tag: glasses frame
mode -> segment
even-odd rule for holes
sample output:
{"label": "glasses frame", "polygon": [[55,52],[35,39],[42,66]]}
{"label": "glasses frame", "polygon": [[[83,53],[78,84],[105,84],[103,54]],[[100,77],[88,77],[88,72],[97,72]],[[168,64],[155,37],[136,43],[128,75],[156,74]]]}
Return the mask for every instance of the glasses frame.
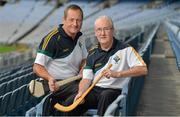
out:
{"label": "glasses frame", "polygon": [[105,27],[101,28],[98,28],[94,30],[98,33],[101,33],[102,31],[105,32],[109,32],[114,28],[110,27]]}

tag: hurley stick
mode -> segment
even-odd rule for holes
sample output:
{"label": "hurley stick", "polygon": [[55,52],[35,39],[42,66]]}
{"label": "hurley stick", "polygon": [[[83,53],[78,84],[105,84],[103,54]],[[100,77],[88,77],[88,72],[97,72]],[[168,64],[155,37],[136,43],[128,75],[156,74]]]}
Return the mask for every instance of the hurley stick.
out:
{"label": "hurley stick", "polygon": [[[31,82],[29,84],[29,90],[32,95],[36,97],[40,97],[46,94],[44,93],[48,91],[47,90],[49,91],[49,88],[48,89],[46,88],[47,89],[43,88],[46,86],[43,86],[43,83],[35,80],[31,80]],[[61,81],[58,81],[57,83],[59,87],[71,82],[77,80],[81,78],[80,76],[75,76],[73,77],[72,77],[65,79]],[[50,87],[47,85],[49,84],[45,84],[48,86],[46,87]]]}
{"label": "hurley stick", "polygon": [[[83,93],[81,97],[77,99],[74,103],[68,106],[64,106],[59,104],[60,103],[56,103],[54,107],[58,110],[64,112],[68,112],[76,108],[81,102],[85,97],[92,89],[103,76],[105,74],[101,73],[99,74],[101,75],[97,76],[97,77],[90,87]],[[108,65],[109,66],[105,69],[110,69],[112,66],[112,64]]]}

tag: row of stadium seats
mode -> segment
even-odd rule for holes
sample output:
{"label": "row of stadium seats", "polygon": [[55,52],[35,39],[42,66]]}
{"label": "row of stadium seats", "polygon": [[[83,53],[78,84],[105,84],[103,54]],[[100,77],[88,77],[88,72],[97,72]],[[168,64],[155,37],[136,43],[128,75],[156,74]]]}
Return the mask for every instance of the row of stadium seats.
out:
{"label": "row of stadium seats", "polygon": [[[26,64],[20,65],[22,66],[17,66],[13,69],[9,69],[0,73],[0,89],[1,87],[0,94],[0,116],[15,116],[13,115],[23,116],[28,109],[34,106],[41,99],[31,96],[28,90],[28,86],[27,84],[32,80],[37,78],[32,71],[32,61],[31,64],[27,66]],[[17,37],[26,31],[22,29],[25,28],[30,29],[25,25],[30,23],[32,27],[31,18],[32,18],[33,23],[40,18],[34,17],[35,15],[39,16],[39,12],[41,12],[40,14],[45,13],[44,11],[49,11],[44,9],[45,5],[43,5],[43,1],[20,1],[20,4],[19,4],[18,3],[7,6],[6,5],[2,11],[7,7],[10,9],[14,6],[19,5],[24,4],[24,8],[30,2],[29,6],[33,5],[31,6],[33,7],[29,7],[31,11],[31,15],[29,10],[28,12],[27,9],[23,11],[22,9],[22,12],[24,12],[26,19],[21,17],[21,14],[19,18],[22,20],[18,20],[21,24],[17,23],[17,27],[13,29],[17,30],[18,25],[19,27],[16,34],[13,34],[14,37]],[[56,15],[59,16],[59,13],[63,13],[64,7],[62,7],[60,12],[56,12]],[[88,9],[86,7],[86,10],[92,11],[94,10],[90,10],[93,6],[92,7]],[[42,9],[43,11],[39,10],[39,8],[40,10],[42,5]],[[13,36],[12,38],[7,38],[14,40]],[[94,12],[89,12],[89,16],[90,14]],[[20,9],[23,7],[17,7]],[[59,23],[58,19],[57,17],[57,22]],[[51,20],[52,23],[55,20]],[[97,4],[93,4],[91,5],[95,5]],[[0,15],[2,15],[1,13],[0,11]],[[27,15],[28,13],[29,12],[29,15]],[[33,17],[33,12],[34,14],[34,16]],[[16,12],[16,11],[17,10],[13,11]],[[96,12],[96,10],[93,11]],[[8,15],[5,16],[8,17]],[[40,3],[41,5],[38,4]],[[15,21],[17,20],[12,20]],[[20,21],[23,20],[22,22]],[[10,35],[12,34],[7,34]]]}
{"label": "row of stadium seats", "polygon": [[[92,6],[88,8],[86,2],[85,3],[79,4],[83,6],[80,6],[85,9],[85,15],[88,14],[86,19],[84,21],[83,26],[89,27],[89,24],[93,24],[94,20],[100,15],[108,15],[112,17],[115,24],[119,30],[117,32],[119,39],[123,31],[120,29],[126,27],[125,35],[122,39],[127,43],[134,47],[140,53],[147,65],[149,64],[152,50],[153,46],[153,38],[156,32],[157,26],[151,30],[145,31],[148,27],[147,25],[158,22],[162,20],[168,16],[175,15],[174,11],[168,7],[158,9],[141,11],[140,6],[145,4],[146,2],[134,4],[129,3],[129,4],[120,3],[115,5],[114,7],[107,8],[100,11],[99,7],[95,7],[96,3],[92,4]],[[30,80],[38,78],[32,72],[32,62],[28,66],[25,64],[16,68],[12,70],[8,70],[4,72],[0,72],[0,111],[0,116],[8,115],[7,116],[13,115],[24,116],[26,112],[26,116],[33,116],[38,115],[39,117],[42,113],[42,107],[44,98],[42,101],[41,99],[32,97],[29,93],[27,84]],[[132,79],[127,79],[127,85],[123,89],[122,95],[119,96],[109,107],[106,113],[106,115],[118,116],[123,115],[133,115],[139,98],[139,94],[144,81],[143,76],[142,78]],[[45,24],[39,26],[38,31],[34,33],[30,33],[33,34],[27,38],[27,37],[20,42],[34,43],[35,42],[39,43],[42,37],[52,26],[55,21],[58,25],[60,17],[62,17],[65,6],[62,6],[54,11],[42,24]],[[92,39],[90,36],[94,35],[90,29],[90,35],[85,36],[86,40]],[[131,30],[127,26],[135,26],[135,30]],[[150,33],[148,32],[152,32],[146,38],[144,37],[146,32]],[[93,113],[89,115],[94,115],[96,111],[92,110]],[[126,13],[123,9],[124,4],[124,9],[128,9]],[[30,7],[34,9],[36,3],[34,3],[34,6]],[[129,29],[131,33],[128,33]],[[88,32],[85,31],[86,35]],[[22,25],[21,29],[24,27]],[[23,1],[26,2],[26,0]]]}
{"label": "row of stadium seats", "polygon": [[[165,18],[173,16],[178,14],[175,10],[177,4],[176,3],[172,3],[174,4],[171,4],[167,6],[161,7],[163,8],[153,9],[143,10],[140,12],[134,15],[129,16],[131,17],[126,17],[126,18],[121,20],[116,23],[117,26],[121,28],[135,27],[138,26],[151,24],[156,23],[158,23],[164,20]],[[132,25],[129,25],[130,24]]]}
{"label": "row of stadium seats", "polygon": [[165,23],[167,27],[167,33],[169,38],[168,38],[170,42],[172,48],[174,52],[176,58],[177,64],[178,69],[180,70],[180,29],[178,25],[180,25],[180,22],[176,22],[176,24],[172,24],[168,22]]}
{"label": "row of stadium seats", "polygon": [[[150,58],[153,46],[153,40],[159,25],[157,23],[158,23],[169,15],[169,16],[174,14],[174,11],[170,10],[166,7],[166,8],[143,11],[144,12],[135,12],[135,14],[134,15],[130,15],[129,20],[130,21],[126,20],[127,16],[124,20],[124,22],[119,21],[115,22],[116,27],[120,27],[124,25],[131,24],[136,24],[140,26],[144,26],[144,28],[147,28],[147,25],[155,23],[156,27],[152,28],[153,29],[146,31],[149,33],[148,31],[152,32],[148,35],[148,39],[144,40],[142,40],[143,35],[144,37],[144,32],[137,33],[138,36],[130,37],[125,39],[127,43],[128,43],[137,49],[143,58],[145,62],[146,62],[148,66],[150,62]],[[108,111],[107,109],[106,115],[118,116],[123,115],[134,115],[135,111],[138,101],[141,89],[143,85],[144,77],[143,75],[142,78],[133,78],[128,81],[126,86],[124,87],[122,95],[119,96],[115,102],[113,102],[112,106],[109,106]],[[43,101],[46,97],[37,105],[38,106],[32,107],[28,112],[27,110],[26,116],[38,116],[42,115],[42,109]],[[88,24],[92,21],[93,22],[100,14],[104,14],[104,13],[100,11],[94,15],[90,18],[85,20],[85,24],[87,20]],[[110,14],[113,14],[112,8],[111,10]],[[92,110],[91,112],[93,112],[92,114],[97,111]],[[106,9],[102,11],[104,11],[109,12]],[[91,30],[90,35],[92,35],[92,31]],[[114,16],[111,17],[114,18]],[[120,24],[118,25],[116,25],[116,24]],[[114,114],[109,114],[112,113]]]}
{"label": "row of stadium seats", "polygon": [[[71,1],[66,4],[65,4],[54,10],[52,14],[46,19],[35,29],[37,30],[31,33],[21,40],[18,42],[23,43],[25,43],[30,44],[36,47],[40,42],[43,37],[51,30],[53,29],[51,28],[57,27],[61,22],[62,24],[62,20],[65,7],[67,7],[69,5],[74,3],[75,4],[80,3],[78,2]],[[93,1],[89,6],[89,3],[86,1],[82,2],[84,3],[78,4],[83,9],[85,13],[84,14],[84,19],[85,19],[94,14],[101,9],[97,6],[98,2],[97,1]]]}
{"label": "row of stadium seats", "polygon": [[38,100],[41,100],[39,99],[38,99],[30,95],[28,88],[28,85],[26,84],[18,88],[10,92],[9,92],[2,96],[0,96],[0,115],[7,116],[15,116],[13,115],[23,116],[27,110],[36,104],[37,104]]}
{"label": "row of stadium seats", "polygon": [[41,99],[42,98],[36,98],[31,95],[28,89],[28,84],[30,81],[39,78],[33,73],[32,68],[32,61],[27,62],[27,63],[22,64],[15,67],[11,69],[7,70],[4,71],[0,73],[1,74],[0,81],[1,81],[0,86],[0,111],[0,116],[12,116],[16,115],[21,116],[25,115],[25,112],[31,108],[31,107],[36,105]]}
{"label": "row of stadium seats", "polygon": [[5,82],[1,84],[0,85],[0,90],[1,88],[0,92],[0,96],[1,96],[7,93],[16,89],[25,84],[27,84],[32,80],[36,79],[36,78],[33,72],[29,72],[31,73],[27,73],[24,75],[22,75],[18,77],[16,77],[11,80],[7,82]]}
{"label": "row of stadium seats", "polygon": [[[9,81],[16,78],[27,74],[28,73],[32,72],[32,65],[31,67],[23,69],[21,68],[14,70],[8,70],[12,72],[6,72],[8,73],[4,76],[0,77],[0,83],[8,82]],[[17,70],[19,71],[16,71]]]}
{"label": "row of stadium seats", "polygon": [[[0,12],[0,17],[2,17],[0,21],[1,26],[5,27],[0,32],[1,32],[0,35],[1,37],[0,42],[8,42],[10,43],[15,41],[27,32],[31,30],[32,30],[33,27],[41,22],[41,20],[45,18],[45,16],[51,12],[55,6],[45,4],[45,1],[21,1],[14,4],[7,4],[3,7],[2,8]],[[13,24],[10,24],[11,23]]]}
{"label": "row of stadium seats", "polygon": [[84,31],[82,32],[89,33],[87,32],[89,29],[93,29],[93,25],[88,25],[90,24],[94,24],[95,19],[103,14],[103,15],[107,15],[111,17],[115,25],[116,30],[117,29],[122,26],[116,25],[116,22],[120,22],[123,19],[125,19],[130,16],[133,15],[138,14],[136,13],[141,12],[140,6],[145,4],[147,2],[141,2],[134,4],[130,2],[120,2],[115,5],[111,7],[107,8],[104,9],[98,12],[89,18],[84,20],[82,30]]}
{"label": "row of stadium seats", "polygon": [[0,74],[0,79],[2,79],[2,78],[13,74],[17,72],[18,71],[29,68],[30,67],[32,67],[32,60],[28,61],[25,62],[25,63],[14,66],[9,67],[7,68],[1,69]]}

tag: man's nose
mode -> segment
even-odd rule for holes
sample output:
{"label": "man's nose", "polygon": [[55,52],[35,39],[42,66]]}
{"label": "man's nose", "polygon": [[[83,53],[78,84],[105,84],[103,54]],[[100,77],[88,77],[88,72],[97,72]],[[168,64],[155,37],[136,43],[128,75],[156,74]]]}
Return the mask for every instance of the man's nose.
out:
{"label": "man's nose", "polygon": [[78,21],[76,20],[74,20],[73,23],[73,25],[77,26],[78,25]]}
{"label": "man's nose", "polygon": [[103,29],[101,29],[101,33],[99,34],[104,35],[105,34],[105,30]]}

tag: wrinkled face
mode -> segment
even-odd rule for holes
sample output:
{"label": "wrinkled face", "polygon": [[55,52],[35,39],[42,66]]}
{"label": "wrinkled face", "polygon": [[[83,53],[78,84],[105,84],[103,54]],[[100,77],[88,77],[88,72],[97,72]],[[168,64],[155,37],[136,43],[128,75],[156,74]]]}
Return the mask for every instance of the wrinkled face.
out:
{"label": "wrinkled face", "polygon": [[112,40],[113,42],[113,36],[114,30],[111,23],[110,22],[110,21],[104,18],[103,18],[96,20],[95,24],[95,28],[94,31],[95,29],[95,34],[100,44],[107,44],[111,42]]}
{"label": "wrinkled face", "polygon": [[81,10],[75,10],[69,9],[67,12],[67,17],[64,17],[63,20],[63,28],[68,35],[72,37],[73,37],[80,31],[82,24],[82,19],[83,21],[82,16],[82,15],[80,11]]}

